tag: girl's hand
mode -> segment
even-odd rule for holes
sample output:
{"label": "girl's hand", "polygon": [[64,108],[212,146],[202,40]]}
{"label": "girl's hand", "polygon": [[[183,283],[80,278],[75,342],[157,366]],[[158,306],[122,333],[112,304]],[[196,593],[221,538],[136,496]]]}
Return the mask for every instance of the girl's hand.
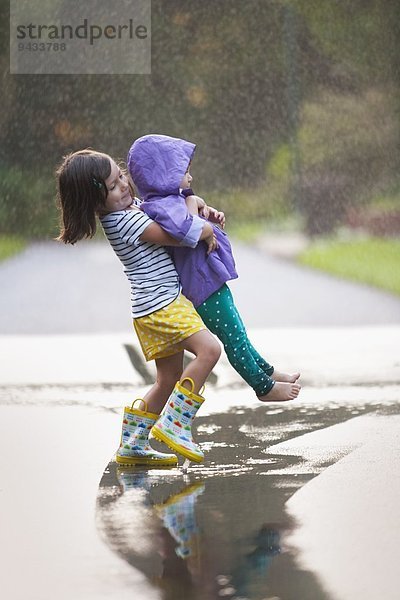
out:
{"label": "girl's hand", "polygon": [[187,198],[190,198],[191,202],[195,202],[198,210],[198,214],[207,220],[211,222],[215,223],[224,229],[225,225],[225,216],[223,212],[211,207],[207,205],[203,198],[196,195],[191,195]]}
{"label": "girl's hand", "polygon": [[225,225],[225,216],[223,212],[222,211],[218,211],[214,208],[210,207],[207,207],[208,211],[209,211],[208,220],[217,224],[223,229],[224,229]]}
{"label": "girl's hand", "polygon": [[204,199],[194,194],[193,194],[189,196],[192,200],[195,200],[199,211],[206,206]]}
{"label": "girl's hand", "polygon": [[199,215],[206,219],[207,220],[209,220],[210,210],[210,209],[204,202],[204,206],[201,208],[199,208]]}
{"label": "girl's hand", "polygon": [[207,255],[208,255],[214,250],[218,248],[218,244],[217,239],[214,233],[212,234],[206,238],[204,240],[207,246]]}
{"label": "girl's hand", "polygon": [[209,211],[208,207],[203,199],[196,195],[192,194],[186,197],[185,201],[189,211],[192,214],[200,215],[206,219],[208,219],[208,211]]}

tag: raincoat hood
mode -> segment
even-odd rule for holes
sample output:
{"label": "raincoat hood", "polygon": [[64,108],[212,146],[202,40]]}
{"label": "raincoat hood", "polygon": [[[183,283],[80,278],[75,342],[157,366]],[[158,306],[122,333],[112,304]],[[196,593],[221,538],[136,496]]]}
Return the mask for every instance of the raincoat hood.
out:
{"label": "raincoat hood", "polygon": [[129,151],[127,161],[128,169],[140,196],[144,201],[152,196],[166,196],[179,193],[180,184],[192,159],[196,146],[192,143],[184,140],[163,135],[151,134],[139,138],[134,142]]}

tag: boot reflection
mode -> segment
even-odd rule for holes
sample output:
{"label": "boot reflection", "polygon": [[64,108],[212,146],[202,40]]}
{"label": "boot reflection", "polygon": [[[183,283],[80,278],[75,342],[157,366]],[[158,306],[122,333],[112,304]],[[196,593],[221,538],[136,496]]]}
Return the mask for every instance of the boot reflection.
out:
{"label": "boot reflection", "polygon": [[97,521],[100,532],[108,545],[120,556],[132,566],[142,572],[153,586],[163,589],[164,599],[196,598],[195,581],[199,567],[198,532],[195,510],[197,499],[205,489],[204,483],[198,482],[186,484],[182,479],[182,472],[176,469],[129,467],[111,462],[105,471],[100,483],[97,504]]}
{"label": "boot reflection", "polygon": [[198,528],[195,515],[195,506],[198,496],[203,493],[205,486],[202,482],[198,482],[189,485],[180,492],[171,496],[162,504],[155,505],[156,512],[162,521],[165,527],[178,544],[175,549],[175,553],[182,559],[186,559],[190,556],[198,554]]}
{"label": "boot reflection", "polygon": [[116,476],[122,493],[124,493],[134,489],[149,492],[155,483],[156,479],[148,469],[144,470],[138,469],[138,467],[121,466],[117,466],[116,471]]}

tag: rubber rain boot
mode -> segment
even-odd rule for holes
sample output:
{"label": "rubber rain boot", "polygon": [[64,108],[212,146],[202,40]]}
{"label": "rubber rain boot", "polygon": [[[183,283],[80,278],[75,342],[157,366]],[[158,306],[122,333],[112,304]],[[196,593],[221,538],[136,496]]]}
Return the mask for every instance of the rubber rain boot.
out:
{"label": "rubber rain boot", "polygon": [[[181,382],[177,382],[173,391],[151,433],[156,439],[163,442],[174,451],[191,461],[201,463],[204,459],[204,455],[200,448],[193,440],[191,428],[193,420],[199,408],[205,400],[201,395],[193,393],[194,385],[193,379],[185,378]],[[183,381],[190,381],[192,388],[192,392],[182,385]]]}
{"label": "rubber rain boot", "polygon": [[[138,399],[133,402],[131,407],[125,407],[122,427],[121,442],[115,459],[118,464],[125,465],[157,465],[164,466],[177,464],[178,460],[174,454],[169,454],[156,451],[150,446],[149,439],[149,434],[159,416],[158,414],[151,413],[147,411],[147,403],[142,399]],[[144,411],[134,408],[135,402],[143,402],[145,410]]]}

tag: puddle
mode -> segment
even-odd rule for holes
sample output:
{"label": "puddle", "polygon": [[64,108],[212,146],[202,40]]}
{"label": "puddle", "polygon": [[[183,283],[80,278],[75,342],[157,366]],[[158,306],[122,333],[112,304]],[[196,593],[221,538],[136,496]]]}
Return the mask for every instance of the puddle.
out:
{"label": "puddle", "polygon": [[186,476],[179,468],[163,469],[122,468],[111,462],[105,470],[100,483],[97,502],[97,524],[102,537],[115,553],[144,575],[161,599],[168,600],[214,600],[222,597],[237,600],[319,600],[331,598],[311,572],[300,569],[295,556],[285,540],[295,527],[285,511],[285,503],[294,493],[330,463],[307,463],[304,457],[267,454],[266,450],[278,440],[282,442],[353,418],[355,414],[399,414],[399,405],[384,406],[377,404],[333,406],[329,410],[304,412],[304,407],[292,408],[288,411],[272,410],[266,407],[198,418],[196,438],[206,452],[205,464],[191,466]]}
{"label": "puddle", "polygon": [[118,555],[146,576],[150,585],[159,590],[161,598],[179,600],[229,598],[233,599],[298,598],[298,589],[313,590],[313,594],[302,597],[324,598],[323,594],[318,592],[318,584],[311,574],[296,569],[291,555],[284,550],[284,536],[292,528],[283,510],[285,500],[295,487],[283,488],[275,486],[273,480],[263,476],[255,469],[234,472],[230,466],[222,471],[196,467],[186,479],[178,469],[157,471],[118,467],[111,462],[104,474],[100,485],[97,506],[97,522],[103,538]]}

